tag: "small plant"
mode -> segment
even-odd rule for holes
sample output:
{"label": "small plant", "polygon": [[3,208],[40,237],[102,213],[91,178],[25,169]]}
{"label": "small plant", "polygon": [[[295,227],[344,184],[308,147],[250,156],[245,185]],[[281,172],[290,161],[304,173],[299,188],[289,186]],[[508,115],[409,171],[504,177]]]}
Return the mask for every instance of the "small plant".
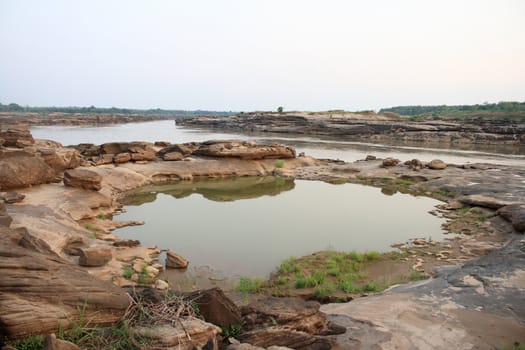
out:
{"label": "small plant", "polygon": [[366,292],[379,292],[385,289],[385,288],[374,282],[372,282],[367,284],[363,287],[363,291]]}
{"label": "small plant", "polygon": [[89,224],[85,224],[85,226],[84,226],[87,230],[92,231],[96,230],[95,229],[94,225],[87,223]]}
{"label": "small plant", "polygon": [[331,276],[335,277],[339,276],[340,272],[340,269],[336,267],[332,267],[334,268],[330,268],[327,270],[327,274]]}
{"label": "small plant", "polygon": [[409,276],[409,279],[412,281],[417,281],[422,280],[428,278],[425,275],[418,271],[412,271]]}
{"label": "small plant", "polygon": [[130,279],[135,273],[134,269],[128,266],[125,266],[123,270],[123,277],[127,279]]}
{"label": "small plant", "polygon": [[10,342],[6,344],[18,350],[38,350],[43,349],[45,341],[43,336],[41,335],[32,335],[22,339],[17,340]]}
{"label": "small plant", "polygon": [[324,284],[326,285],[316,287],[314,291],[314,295],[318,298],[327,298],[333,295],[336,290],[336,286],[331,283]]}
{"label": "small plant", "polygon": [[285,273],[287,274],[292,273],[296,273],[300,271],[298,264],[297,266],[297,261],[296,257],[292,256],[281,263],[281,265],[279,266],[277,271],[280,273]]}
{"label": "small plant", "polygon": [[278,168],[283,168],[285,165],[285,161],[281,159],[277,160],[275,162],[275,167]]}
{"label": "small plant", "polygon": [[95,239],[97,239],[98,238],[96,233],[94,232],[92,232],[88,234],[88,238]]}
{"label": "small plant", "polygon": [[236,337],[242,332],[242,324],[233,324],[227,327],[221,327],[222,331],[222,335],[226,338],[233,337],[235,338]]}
{"label": "small plant", "polygon": [[254,294],[260,292],[264,284],[264,280],[257,278],[252,279],[248,277],[244,276],[241,276],[239,280],[239,284],[233,288],[245,294]]}
{"label": "small plant", "polygon": [[59,322],[59,331],[58,338],[69,341],[73,343],[78,344],[89,341],[89,340],[97,335],[98,329],[96,326],[92,326],[92,319],[86,318],[87,303],[86,302],[81,306],[77,306],[78,315],[78,319],[74,320],[71,325],[71,328],[67,330],[64,329]]}

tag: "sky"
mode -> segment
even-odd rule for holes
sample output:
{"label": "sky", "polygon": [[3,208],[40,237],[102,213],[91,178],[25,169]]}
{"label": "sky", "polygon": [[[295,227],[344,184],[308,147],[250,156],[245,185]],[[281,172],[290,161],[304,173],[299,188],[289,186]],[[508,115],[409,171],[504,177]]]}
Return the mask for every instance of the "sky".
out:
{"label": "sky", "polygon": [[403,105],[468,104],[504,101],[525,101],[525,0],[372,0],[368,1],[338,0],[315,1],[305,0],[142,0],[0,0],[0,102],[34,106],[79,106],[250,111],[275,109],[316,111],[333,109],[360,110]]}

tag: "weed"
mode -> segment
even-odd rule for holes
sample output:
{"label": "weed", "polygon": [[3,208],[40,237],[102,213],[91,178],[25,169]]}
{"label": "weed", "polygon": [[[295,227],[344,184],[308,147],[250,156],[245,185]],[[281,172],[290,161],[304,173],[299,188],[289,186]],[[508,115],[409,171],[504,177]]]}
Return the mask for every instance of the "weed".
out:
{"label": "weed", "polygon": [[97,216],[98,219],[102,220],[106,219],[106,215],[102,213],[99,213]]}
{"label": "weed", "polygon": [[319,283],[317,283],[316,279],[311,276],[307,276],[301,275],[296,279],[295,283],[295,287],[299,289],[316,287],[315,286]]}
{"label": "weed", "polygon": [[275,167],[279,168],[283,168],[285,165],[285,161],[280,159],[278,160],[276,160],[275,163]]}
{"label": "weed", "polygon": [[334,268],[330,268],[327,270],[327,274],[331,276],[335,277],[339,276],[340,272],[340,269],[336,267],[332,267]]}
{"label": "weed", "polygon": [[286,273],[286,274],[299,272],[300,270],[297,264],[297,258],[292,256],[281,263],[281,264],[278,268],[278,272],[281,273]]}
{"label": "weed", "polygon": [[95,226],[91,224],[87,223],[89,224],[85,224],[85,226],[84,226],[87,230],[92,231],[96,230]]}
{"label": "weed", "polygon": [[257,278],[252,279],[248,277],[244,276],[241,276],[239,280],[239,284],[238,284],[233,288],[243,293],[244,294],[253,294],[257,293],[261,291],[264,284],[264,280]]}
{"label": "weed", "polygon": [[432,192],[433,196],[444,197],[452,198],[456,196],[457,195],[453,192],[441,189],[437,189]]}
{"label": "weed", "polygon": [[371,261],[378,260],[380,259],[381,255],[379,252],[375,251],[371,251],[364,253],[365,258],[367,261]]}
{"label": "weed", "polygon": [[221,327],[223,337],[227,338],[232,337],[237,337],[242,331],[242,324],[233,324],[227,327]]}
{"label": "weed", "polygon": [[370,282],[372,283],[368,283],[363,287],[363,291],[366,292],[379,292],[385,289],[384,286],[381,286],[375,282]]}
{"label": "weed", "polygon": [[123,270],[123,277],[127,279],[130,279],[133,275],[135,273],[134,269],[128,266],[125,266]]}
{"label": "weed", "polygon": [[98,329],[96,326],[92,326],[92,319],[86,318],[87,303],[86,302],[81,306],[77,307],[78,314],[78,318],[71,323],[70,329],[66,330],[62,327],[59,321],[59,331],[58,338],[69,341],[75,344],[79,344],[90,341],[98,333]]}
{"label": "weed", "polygon": [[96,233],[95,232],[91,232],[93,233],[88,234],[88,238],[95,239],[97,239],[98,238]]}
{"label": "weed", "polygon": [[325,285],[316,287],[314,290],[314,295],[319,298],[327,298],[333,295],[336,290],[336,288],[334,284],[330,283],[326,283]]}
{"label": "weed", "polygon": [[43,336],[41,335],[32,335],[22,339],[17,340],[10,342],[6,344],[18,350],[38,350],[43,349],[45,341]]}
{"label": "weed", "polygon": [[397,181],[396,179],[396,184],[402,186],[409,186],[414,184],[414,181],[410,179],[398,179]]}
{"label": "weed", "polygon": [[416,271],[412,271],[409,276],[409,279],[412,281],[417,281],[422,280],[428,278],[425,275],[420,272]]}

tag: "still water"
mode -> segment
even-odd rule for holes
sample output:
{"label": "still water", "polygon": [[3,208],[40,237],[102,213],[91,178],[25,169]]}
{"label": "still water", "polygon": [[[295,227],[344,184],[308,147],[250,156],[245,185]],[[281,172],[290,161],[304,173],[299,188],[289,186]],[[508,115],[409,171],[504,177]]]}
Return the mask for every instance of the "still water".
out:
{"label": "still water", "polygon": [[439,202],[434,199],[403,194],[385,195],[377,188],[353,184],[333,185],[322,182],[306,181],[267,177],[263,178],[239,178],[185,181],[142,188],[130,194],[125,205],[126,212],[117,216],[115,220],[144,220],[146,225],[121,228],[115,232],[118,236],[139,240],[146,245],[154,244],[163,249],[170,249],[187,258],[192,267],[209,266],[223,276],[245,275],[255,277],[264,277],[277,267],[283,260],[291,256],[300,256],[321,250],[330,249],[349,251],[391,250],[390,244],[394,242],[404,242],[410,238],[423,237],[439,240],[445,237],[441,228],[443,220],[428,213]]}
{"label": "still water", "polygon": [[460,164],[482,162],[487,163],[512,165],[525,163],[525,147],[518,146],[467,145],[459,146],[455,145],[452,149],[440,144],[378,144],[362,142],[355,142],[343,139],[331,139],[327,137],[306,137],[302,135],[264,134],[238,134],[214,132],[188,129],[177,126],[173,121],[155,121],[150,122],[100,126],[34,126],[30,128],[35,138],[55,140],[65,145],[73,145],[81,143],[90,143],[99,144],[108,142],[127,141],[168,141],[174,143],[181,143],[195,141],[205,141],[215,139],[238,139],[282,143],[296,147],[298,152],[304,152],[308,155],[319,158],[339,159],[350,162],[364,158],[370,154],[383,158],[388,157],[394,157],[403,160],[417,158],[423,161],[429,161],[436,158],[441,159],[448,163]]}

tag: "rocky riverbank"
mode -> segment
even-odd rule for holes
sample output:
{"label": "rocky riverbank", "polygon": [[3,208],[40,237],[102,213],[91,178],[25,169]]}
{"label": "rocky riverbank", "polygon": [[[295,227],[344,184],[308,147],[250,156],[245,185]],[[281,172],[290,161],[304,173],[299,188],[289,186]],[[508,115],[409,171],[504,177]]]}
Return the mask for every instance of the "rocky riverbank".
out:
{"label": "rocky riverbank", "polygon": [[25,112],[0,112],[0,125],[7,126],[28,125],[97,125],[118,124],[138,122],[143,122],[159,120],[174,120],[179,117],[171,115],[139,114],[102,114],[80,113],[73,113],[51,112],[47,113]]}
{"label": "rocky riverbank", "polygon": [[339,112],[295,112],[279,113],[263,112],[245,113],[234,116],[222,116],[218,117],[202,116],[190,117],[176,121],[178,125],[194,128],[203,128],[211,130],[218,130],[244,132],[264,132],[315,135],[324,135],[332,137],[343,137],[350,140],[373,141],[405,141],[422,143],[465,144],[506,144],[522,146],[525,144],[525,123],[521,121],[510,121],[498,119],[460,120],[424,120],[418,121],[399,117],[390,113],[383,114]]}
{"label": "rocky riverbank", "polygon": [[[0,135],[5,140],[0,159],[0,179],[2,203],[0,217],[3,239],[0,245],[0,327],[4,338],[22,337],[31,334],[56,332],[59,326],[69,328],[81,316],[101,324],[112,324],[124,315],[132,303],[127,289],[119,288],[145,283],[163,289],[169,287],[156,278],[164,266],[156,265],[157,247],[142,247],[134,242],[124,241],[110,233],[112,229],[124,224],[111,220],[111,215],[122,207],[118,200],[126,191],[146,185],[169,180],[189,180],[195,177],[256,176],[268,175],[334,182],[353,182],[379,186],[389,193],[401,190],[440,198],[445,201],[443,210],[450,214],[464,205],[490,211],[490,217],[479,225],[491,228],[499,237],[493,245],[482,237],[473,237],[458,244],[458,254],[464,255],[464,259],[444,261],[448,265],[457,266],[440,269],[436,277],[427,281],[391,289],[382,294],[360,298],[349,303],[325,305],[319,310],[319,304],[295,299],[264,298],[245,305],[232,305],[220,295],[212,298],[222,305],[214,315],[232,315],[228,321],[219,320],[203,309],[209,302],[202,302],[201,313],[206,320],[222,327],[224,334],[235,336],[242,341],[266,348],[276,345],[300,349],[397,348],[442,349],[460,346],[464,348],[498,348],[525,341],[525,292],[525,249],[523,242],[525,207],[525,167],[484,165],[452,166],[436,162],[426,165],[414,160],[406,162],[372,159],[354,163],[316,160],[305,156],[296,157],[294,150],[285,146],[233,141],[179,144],[135,142],[88,145],[67,148],[50,141],[33,140],[29,133],[12,131]],[[155,346],[191,348],[198,347],[217,348],[220,328],[187,315],[178,324],[166,324],[146,330],[137,328],[137,334],[148,335]],[[235,328],[240,318],[247,325],[241,335]],[[122,276],[126,266],[130,269],[129,280]],[[230,348],[248,348],[233,343]],[[433,265],[422,266],[430,272]]]}

